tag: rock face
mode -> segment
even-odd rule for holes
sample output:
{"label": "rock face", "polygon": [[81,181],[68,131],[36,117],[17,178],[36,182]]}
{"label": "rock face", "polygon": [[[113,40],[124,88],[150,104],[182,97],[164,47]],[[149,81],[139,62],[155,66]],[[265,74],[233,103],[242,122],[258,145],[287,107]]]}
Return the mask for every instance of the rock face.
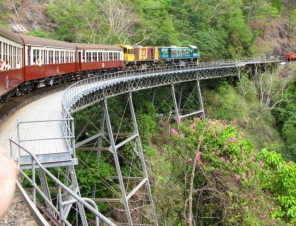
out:
{"label": "rock face", "polygon": [[26,204],[18,190],[16,189],[13,201],[8,211],[4,217],[0,220],[0,226],[27,226],[38,226],[37,222],[35,220]]}
{"label": "rock face", "polygon": [[296,43],[292,39],[291,30],[289,27],[289,22],[287,19],[283,18],[281,19],[275,19],[267,26],[264,24],[260,23],[252,24],[253,29],[256,30],[260,30],[263,35],[259,36],[256,41],[255,45],[258,47],[256,52],[258,52],[260,56],[264,55],[264,53],[268,56],[283,56],[287,53],[293,51],[291,52],[295,52],[296,50],[292,43]]}
{"label": "rock face", "polygon": [[13,31],[17,33],[23,33],[36,29],[41,30],[45,32],[49,30],[46,26],[47,22],[46,23],[47,19],[45,13],[45,9],[48,2],[48,0],[25,0],[18,2],[14,1],[10,1],[6,3],[5,4],[5,10],[9,11],[12,16],[11,17],[11,21],[10,26]]}

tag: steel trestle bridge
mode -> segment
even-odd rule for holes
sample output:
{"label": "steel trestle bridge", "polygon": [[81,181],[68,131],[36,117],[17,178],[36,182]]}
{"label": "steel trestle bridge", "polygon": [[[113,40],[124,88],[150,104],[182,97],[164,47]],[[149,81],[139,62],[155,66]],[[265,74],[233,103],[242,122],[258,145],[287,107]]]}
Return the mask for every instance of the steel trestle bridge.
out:
{"label": "steel trestle bridge", "polygon": [[[76,206],[79,219],[76,224],[88,225],[89,223],[86,217],[86,209],[95,215],[95,225],[159,225],[153,199],[151,185],[143,150],[133,102],[133,93],[147,89],[156,90],[161,87],[165,87],[171,89],[171,98],[174,118],[178,123],[181,118],[197,115],[205,116],[199,81],[203,80],[233,76],[239,76],[242,71],[253,74],[263,71],[285,61],[281,58],[260,58],[236,61],[225,61],[202,63],[194,66],[186,67],[179,66],[166,68],[156,68],[144,70],[120,72],[109,74],[100,75],[77,82],[63,92],[61,105],[56,106],[61,113],[58,118],[42,120],[18,121],[15,135],[10,138],[10,154],[18,162],[22,177],[29,181],[32,186],[31,203],[36,206],[38,205],[37,195],[44,200],[46,211],[56,219],[56,225],[73,225],[69,220],[70,210]],[[76,151],[92,141],[96,141],[97,159],[101,157],[103,150],[112,156],[116,174],[113,181],[117,190],[116,196],[102,199],[92,198],[82,198],[74,166],[78,164]],[[100,111],[100,127],[98,133],[75,143],[75,123],[72,115],[94,104],[98,104]],[[125,96],[129,119],[130,131],[117,140],[118,131],[114,131],[114,122],[111,121],[109,103],[110,98],[121,95]],[[137,175],[129,176],[122,172],[120,161],[121,149],[125,146],[129,146],[140,164]],[[113,203],[114,207],[121,210],[122,222],[115,222],[100,213],[94,200],[102,202]],[[197,100],[196,109],[184,111],[182,100],[182,84],[189,83],[195,84],[192,87]],[[47,168],[65,167],[64,182],[54,176]],[[57,197],[52,197],[48,184],[48,180],[55,182]],[[30,177],[23,172],[27,169],[33,170]],[[46,221],[39,220],[40,225],[47,225]]]}

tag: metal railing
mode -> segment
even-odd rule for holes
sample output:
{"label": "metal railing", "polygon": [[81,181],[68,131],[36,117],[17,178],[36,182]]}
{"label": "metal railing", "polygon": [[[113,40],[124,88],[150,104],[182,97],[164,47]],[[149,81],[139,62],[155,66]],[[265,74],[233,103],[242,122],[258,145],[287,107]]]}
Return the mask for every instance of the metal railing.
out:
{"label": "metal railing", "polygon": [[112,83],[117,83],[124,80],[124,78],[135,79],[138,77],[149,76],[153,76],[165,73],[172,72],[185,71],[200,70],[214,68],[237,67],[242,67],[248,64],[282,62],[286,60],[283,56],[265,57],[255,58],[251,58],[236,60],[223,60],[212,62],[197,62],[197,65],[179,66],[157,67],[144,69],[140,69],[128,71],[123,71],[112,73],[105,74],[92,77],[77,82],[66,89],[63,94],[62,98],[62,102],[64,107],[66,111],[70,111],[71,105],[85,94],[89,89],[90,93],[94,87],[104,87],[112,85]]}
{"label": "metal railing", "polygon": [[[34,154],[49,154],[44,151],[47,147],[47,144],[50,140],[53,143],[58,140],[66,147],[64,151],[69,151],[75,159],[75,146],[74,123],[74,119],[65,111],[64,111],[61,119],[48,120],[36,121],[18,121],[16,127],[17,125],[17,136],[16,138],[21,146],[34,146]],[[27,154],[19,151],[12,147],[10,147],[11,156],[14,160],[19,161],[22,156],[27,156]],[[38,142],[38,148],[32,144]],[[31,131],[32,137],[28,137]],[[23,130],[22,126],[27,127]],[[50,127],[48,126],[50,123]]]}
{"label": "metal railing", "polygon": [[[79,202],[93,214],[95,215],[95,221],[98,222],[100,220],[104,222],[108,225],[114,226],[116,225],[99,212],[96,207],[91,206],[88,202],[91,201],[87,198],[83,198],[78,195],[65,185],[44,167],[35,155],[22,146],[18,143],[11,139],[10,140],[10,145],[18,147],[16,149],[20,152],[25,152],[31,157],[32,163],[32,174],[30,178],[25,172],[20,169],[20,174],[28,181],[31,186],[32,190],[32,195],[31,199],[36,207],[37,201],[37,194],[40,195],[47,205],[51,206],[50,207],[56,215],[58,220],[60,220],[62,224],[70,226],[72,225],[66,218],[63,214],[64,213],[63,208],[68,205]],[[57,203],[59,203],[58,208],[54,205],[42,191],[39,187],[41,186],[37,184],[36,173],[37,168],[42,171],[45,175],[51,179],[57,187]],[[63,200],[63,197],[68,197],[68,200]]]}

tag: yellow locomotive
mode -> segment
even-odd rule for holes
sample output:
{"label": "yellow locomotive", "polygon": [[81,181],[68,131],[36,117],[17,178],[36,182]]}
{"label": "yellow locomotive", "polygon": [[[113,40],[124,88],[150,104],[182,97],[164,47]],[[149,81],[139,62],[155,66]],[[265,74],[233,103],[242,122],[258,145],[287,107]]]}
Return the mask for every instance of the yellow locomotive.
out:
{"label": "yellow locomotive", "polygon": [[145,47],[141,46],[119,45],[123,49],[125,66],[132,69],[145,69],[149,67],[153,67],[162,65],[175,66],[179,65],[180,66],[185,66],[189,64],[197,64],[199,59],[200,55],[198,48],[194,45],[190,45],[186,47],[176,47],[178,46],[163,47],[149,46]]}

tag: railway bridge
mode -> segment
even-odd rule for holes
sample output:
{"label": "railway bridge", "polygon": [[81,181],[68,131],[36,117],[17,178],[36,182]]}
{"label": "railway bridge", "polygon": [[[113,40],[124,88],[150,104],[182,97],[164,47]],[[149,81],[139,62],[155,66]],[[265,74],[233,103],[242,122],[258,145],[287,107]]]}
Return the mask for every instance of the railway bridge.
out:
{"label": "railway bridge", "polygon": [[[11,127],[6,127],[6,133],[2,132],[0,144],[9,149],[11,156],[17,161],[20,168],[21,180],[27,181],[26,185],[30,185],[30,191],[27,197],[29,202],[35,207],[41,204],[37,200],[42,200],[44,212],[51,216],[55,225],[87,225],[91,224],[102,225],[159,225],[154,204],[151,186],[153,178],[149,177],[148,168],[144,157],[144,153],[134,108],[133,97],[134,93],[144,90],[150,90],[152,103],[159,89],[167,88],[171,90],[170,102],[173,108],[170,114],[178,122],[183,118],[198,115],[206,118],[200,88],[200,81],[210,79],[233,76],[239,76],[242,71],[253,75],[284,62],[283,58],[261,58],[236,61],[226,61],[202,63],[196,66],[186,67],[156,68],[145,70],[100,75],[79,81],[50,99],[48,104],[49,108],[41,107],[32,110],[29,118],[18,117]],[[75,167],[78,163],[76,150],[87,151],[94,151],[97,159],[107,159],[113,163],[115,175],[110,175],[109,181],[104,181],[114,193],[111,197],[97,198],[97,185],[93,185],[91,197],[83,197],[77,179]],[[91,125],[93,120],[100,121],[100,127],[92,134],[76,141],[75,128],[75,114],[95,104],[98,114],[86,123]],[[110,107],[110,103],[115,96],[120,97],[125,101],[125,111],[119,116],[117,122],[112,121],[114,112]],[[192,89],[191,95],[196,95],[196,109],[186,109],[186,102],[183,97],[183,86],[183,85],[190,82]],[[137,163],[132,165],[128,173],[121,168],[121,163],[124,159],[122,153],[122,147],[127,147],[131,152],[131,158],[127,161],[133,161]],[[115,210],[105,217],[98,209],[96,203],[103,203]],[[37,212],[37,208],[33,208],[36,212],[40,224],[47,224]],[[94,217],[91,221],[87,217],[87,213],[92,213]],[[78,216],[73,223],[73,211]],[[79,131],[78,136],[86,131]],[[29,174],[24,171],[31,170]],[[51,173],[54,168],[56,173]],[[56,188],[51,188],[54,183]],[[123,124],[127,125],[123,130]],[[54,190],[55,198],[52,191]]]}

